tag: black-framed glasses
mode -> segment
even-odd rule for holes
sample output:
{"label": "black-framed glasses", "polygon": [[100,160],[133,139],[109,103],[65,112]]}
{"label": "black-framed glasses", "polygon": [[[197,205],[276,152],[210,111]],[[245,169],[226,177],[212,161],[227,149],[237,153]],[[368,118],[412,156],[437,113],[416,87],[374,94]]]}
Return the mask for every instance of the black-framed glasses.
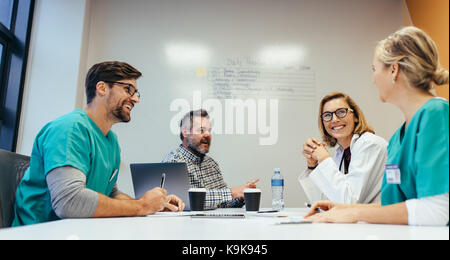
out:
{"label": "black-framed glasses", "polygon": [[128,94],[132,97],[136,94],[139,99],[141,98],[140,92],[135,88],[132,84],[128,83],[113,81],[103,81],[108,83],[115,84],[124,85],[124,87]]}
{"label": "black-framed glasses", "polygon": [[334,114],[339,118],[343,118],[347,116],[348,111],[352,112],[354,111],[350,108],[340,108],[332,112],[326,112],[322,113],[321,117],[324,122],[330,122],[332,119]]}

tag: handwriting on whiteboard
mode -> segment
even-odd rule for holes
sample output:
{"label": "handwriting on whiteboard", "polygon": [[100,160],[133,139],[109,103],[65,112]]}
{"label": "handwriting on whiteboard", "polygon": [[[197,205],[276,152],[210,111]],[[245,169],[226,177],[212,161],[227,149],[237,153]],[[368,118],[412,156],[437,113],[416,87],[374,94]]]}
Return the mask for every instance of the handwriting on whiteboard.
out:
{"label": "handwriting on whiteboard", "polygon": [[208,96],[211,98],[226,99],[271,98],[289,100],[314,100],[316,91],[315,86],[315,72],[306,66],[278,68],[264,68],[240,66],[234,66],[220,66],[210,67],[206,69],[207,82],[208,88]]}

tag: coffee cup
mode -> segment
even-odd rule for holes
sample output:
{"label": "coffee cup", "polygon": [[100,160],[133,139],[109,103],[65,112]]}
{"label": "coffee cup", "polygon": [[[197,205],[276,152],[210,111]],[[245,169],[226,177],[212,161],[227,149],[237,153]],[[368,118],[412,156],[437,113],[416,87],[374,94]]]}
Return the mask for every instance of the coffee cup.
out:
{"label": "coffee cup", "polygon": [[249,187],[248,189],[244,189],[244,196],[246,211],[259,211],[261,195],[261,190],[256,188],[250,189]]}
{"label": "coffee cup", "polygon": [[188,190],[189,194],[189,198],[191,211],[203,211],[204,209],[204,205],[206,194],[206,189],[204,188],[191,188]]}

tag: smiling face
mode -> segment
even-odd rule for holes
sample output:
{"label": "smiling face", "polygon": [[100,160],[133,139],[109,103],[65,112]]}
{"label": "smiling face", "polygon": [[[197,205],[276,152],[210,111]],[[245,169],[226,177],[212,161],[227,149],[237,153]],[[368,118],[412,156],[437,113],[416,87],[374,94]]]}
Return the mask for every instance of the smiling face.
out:
{"label": "smiling face", "polygon": [[[350,144],[351,139],[352,139],[355,127],[355,123],[359,121],[354,115],[350,107],[347,103],[344,98],[337,98],[328,101],[324,104],[323,109],[323,113],[329,112],[333,113],[331,121],[327,122],[323,120],[322,121],[324,127],[326,132],[333,137],[337,139],[337,141],[343,148],[347,148]],[[334,113],[335,111],[342,108],[348,108],[347,114],[342,118],[339,117]]]}
{"label": "smiling face", "polygon": [[[127,87],[132,87],[123,84],[111,83],[110,93],[107,99],[107,107],[110,112],[110,116],[114,122],[129,122],[131,118],[131,111],[134,107],[135,104],[139,102],[139,99],[135,93],[132,97],[129,93]],[[121,80],[117,82],[131,84],[134,89],[137,90],[136,80],[132,79],[128,80]]]}

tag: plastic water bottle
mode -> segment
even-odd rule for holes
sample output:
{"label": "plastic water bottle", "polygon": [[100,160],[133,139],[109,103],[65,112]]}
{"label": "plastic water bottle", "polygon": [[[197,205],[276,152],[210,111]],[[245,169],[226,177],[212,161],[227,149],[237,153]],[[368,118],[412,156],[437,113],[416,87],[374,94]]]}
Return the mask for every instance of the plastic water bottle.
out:
{"label": "plastic water bottle", "polygon": [[283,190],[284,192],[284,180],[281,174],[280,175],[280,171],[279,167],[274,169],[274,174],[271,180],[272,194],[272,208],[275,210],[282,210],[284,207]]}

